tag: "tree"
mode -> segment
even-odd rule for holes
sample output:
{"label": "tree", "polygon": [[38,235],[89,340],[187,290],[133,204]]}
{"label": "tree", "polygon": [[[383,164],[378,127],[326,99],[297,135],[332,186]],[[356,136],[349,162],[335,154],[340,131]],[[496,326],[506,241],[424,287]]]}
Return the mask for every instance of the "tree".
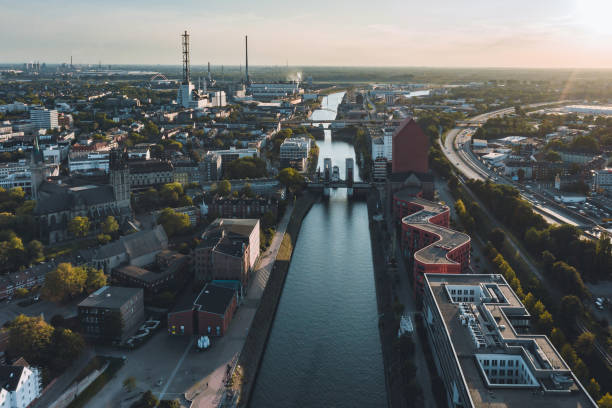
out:
{"label": "tree", "polygon": [[88,294],[93,292],[106,285],[107,283],[107,277],[101,269],[97,269],[92,267],[85,267],[87,276],[85,284],[85,290]]}
{"label": "tree", "polygon": [[595,379],[596,378],[592,378],[586,386],[586,388],[588,392],[594,400],[596,400],[600,398],[601,394],[601,388],[599,384]]}
{"label": "tree", "polygon": [[25,288],[19,288],[15,290],[14,295],[17,298],[25,298],[29,293],[27,289]]}
{"label": "tree", "polygon": [[158,400],[153,394],[150,390],[149,390],[144,393],[143,394],[140,399],[134,402],[131,406],[131,408],[156,408],[159,402]]}
{"label": "tree", "polygon": [[551,340],[557,349],[561,349],[562,346],[566,343],[566,339],[565,336],[562,331],[558,328],[553,328],[551,331],[550,336]]}
{"label": "tree", "polygon": [[250,198],[255,197],[255,193],[254,193],[250,184],[248,183],[247,182],[241,190],[240,189],[240,194],[243,196],[248,197]]}
{"label": "tree", "polygon": [[574,347],[577,352],[581,355],[586,357],[591,355],[594,349],[595,337],[593,333],[587,331],[580,334],[576,340]]}
{"label": "tree", "polygon": [[127,391],[130,392],[134,390],[136,386],[136,381],[135,377],[131,376],[130,377],[126,377],[123,382],[123,387],[126,388]]}
{"label": "tree", "polygon": [[303,188],[305,180],[303,175],[302,175],[293,168],[284,168],[279,173],[278,178],[281,184],[287,188],[290,192],[295,193],[299,191]]}
{"label": "tree", "polygon": [[554,151],[548,151],[544,157],[545,160],[549,162],[561,162],[562,160],[561,155],[558,153]]}
{"label": "tree", "polygon": [[161,190],[160,190],[159,194],[164,205],[173,206],[178,204],[180,200],[184,193],[182,185],[177,182],[172,183],[168,183],[162,186]]}
{"label": "tree", "polygon": [[549,311],[544,311],[543,313],[539,315],[538,324],[541,329],[548,335],[551,331],[553,327],[554,323],[552,316]]}
{"label": "tree", "polygon": [[119,225],[115,217],[113,216],[108,216],[102,223],[102,230],[104,234],[111,235],[115,234],[119,229]]}
{"label": "tree", "polygon": [[577,296],[573,295],[566,295],[561,300],[561,309],[562,315],[566,316],[572,324],[576,318],[582,314],[583,308],[581,300]]}
{"label": "tree", "polygon": [[170,208],[165,208],[160,214],[157,221],[163,226],[166,233],[169,237],[171,237],[178,233],[182,232],[189,228],[190,224],[189,215],[177,212]]}
{"label": "tree", "polygon": [[75,216],[72,220],[69,221],[68,226],[68,231],[72,234],[77,237],[84,237],[88,234],[90,227],[90,222],[88,217]]}
{"label": "tree", "polygon": [[610,393],[606,393],[598,402],[599,408],[612,408],[612,396]]}
{"label": "tree", "polygon": [[232,188],[231,183],[227,180],[221,180],[218,184],[217,186],[216,193],[222,196],[226,196],[230,194]]}
{"label": "tree", "polygon": [[523,300],[523,303],[528,310],[532,310],[532,309],[534,306],[536,301],[535,298],[531,292],[529,292],[525,297]]}
{"label": "tree", "polygon": [[535,316],[539,316],[543,313],[545,312],[545,307],[541,301],[539,300],[534,304],[532,312]]}
{"label": "tree", "polygon": [[63,371],[71,365],[74,360],[78,359],[85,347],[85,342],[81,335],[68,329],[60,328],[54,330],[51,340],[49,351],[49,364],[51,368],[59,372]]}
{"label": "tree", "polygon": [[8,352],[13,357],[24,357],[30,364],[40,364],[46,356],[46,351],[51,342],[53,331],[53,327],[45,322],[42,317],[30,317],[23,315],[19,315],[9,324],[9,331]]}
{"label": "tree", "polygon": [[491,242],[496,248],[501,250],[503,246],[505,239],[505,233],[499,228],[494,228],[489,234],[489,239]]}
{"label": "tree", "polygon": [[27,256],[30,262],[35,263],[41,262],[45,259],[44,254],[44,246],[40,241],[36,240],[32,240],[27,244],[26,249]]}
{"label": "tree", "polygon": [[56,269],[47,274],[41,291],[43,298],[56,302],[61,302],[83,292],[87,279],[87,273],[82,267],[74,267],[69,263],[60,263]]}
{"label": "tree", "polygon": [[97,237],[96,237],[99,244],[102,245],[109,243],[112,239],[113,238],[109,235],[105,234],[98,234]]}

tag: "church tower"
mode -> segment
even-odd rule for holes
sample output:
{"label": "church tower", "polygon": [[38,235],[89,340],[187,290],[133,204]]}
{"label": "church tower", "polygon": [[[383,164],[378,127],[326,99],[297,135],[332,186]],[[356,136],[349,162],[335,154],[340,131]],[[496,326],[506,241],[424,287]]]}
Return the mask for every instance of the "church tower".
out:
{"label": "church tower", "polygon": [[30,160],[31,186],[31,196],[34,201],[38,200],[39,196],[39,190],[45,176],[44,171],[45,173],[44,159],[42,151],[40,149],[38,141],[38,134],[36,134],[34,140],[34,144]]}
{"label": "church tower", "polygon": [[109,165],[109,171],[110,179],[109,181],[113,189],[114,197],[119,207],[128,206],[130,205],[130,188],[129,171],[125,155],[121,150],[114,149],[110,152]]}

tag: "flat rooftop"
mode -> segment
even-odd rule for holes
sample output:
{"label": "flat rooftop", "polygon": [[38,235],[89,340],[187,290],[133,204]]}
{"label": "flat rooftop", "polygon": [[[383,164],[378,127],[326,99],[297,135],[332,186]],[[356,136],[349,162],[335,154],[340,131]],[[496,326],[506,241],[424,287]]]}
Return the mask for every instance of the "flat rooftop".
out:
{"label": "flat rooftop", "polygon": [[430,223],[423,223],[417,222],[415,223],[407,223],[418,228],[439,236],[439,240],[421,249],[414,254],[415,259],[426,264],[437,263],[454,264],[458,262],[452,260],[447,257],[448,253],[458,247],[470,241],[470,236],[464,233]]}
{"label": "flat rooftop", "polygon": [[[514,292],[501,275],[437,274],[425,274],[425,285],[430,288],[454,351],[455,356],[474,407],[493,407],[497,408],[528,407],[558,408],[563,407],[579,408],[596,406],[581,386],[548,338],[543,335],[517,333],[514,324],[521,325],[529,321],[530,315]],[[520,362],[531,374],[532,383],[488,383],[490,379],[479,362],[484,357],[487,361],[512,359]],[[562,386],[554,382],[552,375],[556,379],[562,378],[564,382]]]}
{"label": "flat rooftop", "polygon": [[104,286],[91,294],[78,305],[80,307],[93,307],[114,309],[119,308],[122,306],[133,297],[144,291],[140,288],[133,288],[113,286]]}

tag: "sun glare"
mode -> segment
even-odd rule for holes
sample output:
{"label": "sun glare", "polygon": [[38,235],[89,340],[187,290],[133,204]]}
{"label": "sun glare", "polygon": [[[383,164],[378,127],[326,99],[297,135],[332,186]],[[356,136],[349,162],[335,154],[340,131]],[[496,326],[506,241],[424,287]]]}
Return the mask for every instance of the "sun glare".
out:
{"label": "sun glare", "polygon": [[577,0],[576,3],[577,17],[583,26],[588,30],[593,33],[607,36],[612,35],[612,24],[609,17],[612,16],[612,1],[608,0]]}

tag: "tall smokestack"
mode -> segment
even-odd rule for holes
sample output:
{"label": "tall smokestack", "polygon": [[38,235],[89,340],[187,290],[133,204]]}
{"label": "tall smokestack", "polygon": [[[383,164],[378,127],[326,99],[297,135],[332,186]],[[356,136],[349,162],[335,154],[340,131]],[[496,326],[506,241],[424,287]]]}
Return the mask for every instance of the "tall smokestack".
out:
{"label": "tall smokestack", "polygon": [[249,85],[250,85],[250,80],[248,70],[248,36],[245,35],[245,53],[246,59],[245,64],[246,80],[246,84]]}
{"label": "tall smokestack", "polygon": [[182,36],[183,64],[183,85],[188,85],[190,82],[190,71],[189,48],[189,35],[186,30]]}

